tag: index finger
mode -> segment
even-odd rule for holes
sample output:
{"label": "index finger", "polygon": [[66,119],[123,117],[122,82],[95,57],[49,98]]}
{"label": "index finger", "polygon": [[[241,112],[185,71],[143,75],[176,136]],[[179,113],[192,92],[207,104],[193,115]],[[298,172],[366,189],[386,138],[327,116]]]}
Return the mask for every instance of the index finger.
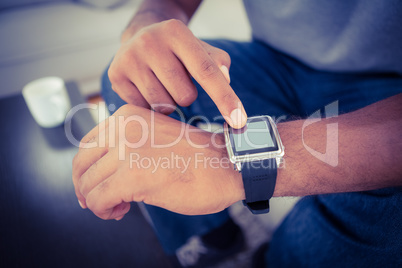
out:
{"label": "index finger", "polygon": [[189,35],[180,37],[179,40],[188,40],[190,41],[178,42],[172,48],[172,50],[189,72],[211,98],[217,106],[223,117],[224,117],[228,124],[235,128],[240,128],[245,125],[247,118],[244,108],[240,100],[227,81],[220,68],[211,57],[205,49],[189,30],[180,32],[180,34]]}

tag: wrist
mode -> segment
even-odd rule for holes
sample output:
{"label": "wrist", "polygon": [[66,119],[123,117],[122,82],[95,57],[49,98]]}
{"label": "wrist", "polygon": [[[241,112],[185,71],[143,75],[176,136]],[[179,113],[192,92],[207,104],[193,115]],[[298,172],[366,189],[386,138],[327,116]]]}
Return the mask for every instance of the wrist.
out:
{"label": "wrist", "polygon": [[130,39],[139,31],[144,28],[153,24],[158,23],[162,21],[152,17],[153,16],[149,15],[143,14],[145,15],[136,15],[132,20],[130,23],[123,32],[120,39],[121,43],[125,43],[126,42]]}
{"label": "wrist", "polygon": [[305,168],[299,165],[303,165],[306,160],[301,156],[304,149],[302,139],[302,128],[303,120],[296,120],[294,121],[290,121],[277,124],[278,131],[281,137],[282,142],[285,148],[285,152],[281,166],[277,170],[277,176],[276,185],[273,196],[275,197],[284,196],[302,196],[301,190],[304,186],[299,184],[303,181],[299,178],[305,175]]}
{"label": "wrist", "polygon": [[229,158],[225,144],[225,139],[223,134],[217,134],[216,143],[219,147],[220,152],[222,160],[222,163],[227,163],[220,168],[225,169],[226,175],[230,178],[231,184],[227,186],[231,197],[230,200],[230,204],[240,201],[245,199],[245,193],[243,181],[241,173],[235,170],[233,163],[230,162]]}
{"label": "wrist", "polygon": [[129,24],[123,32],[121,38],[121,43],[123,43],[130,39],[133,36],[140,30],[145,27],[168,20],[173,19],[177,19],[181,21],[186,24],[188,23],[189,19],[183,11],[178,10],[174,10],[174,12],[170,10],[172,14],[166,14],[166,11],[160,8],[149,8],[145,7],[145,8],[139,10],[130,22]]}

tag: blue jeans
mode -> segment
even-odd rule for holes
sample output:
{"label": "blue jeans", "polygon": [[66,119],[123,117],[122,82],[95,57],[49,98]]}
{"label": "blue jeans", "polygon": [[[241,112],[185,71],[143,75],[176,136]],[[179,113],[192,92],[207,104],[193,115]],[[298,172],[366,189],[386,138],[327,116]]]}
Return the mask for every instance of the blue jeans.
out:
{"label": "blue jeans", "polygon": [[[347,265],[352,266],[379,266],[401,262],[402,242],[402,199],[401,188],[388,188],[372,191],[312,196],[301,199],[275,232],[266,256],[266,261],[269,267],[293,267],[297,266],[314,267]],[[402,92],[402,76],[394,74],[370,73],[334,73],[315,70],[288,56],[276,51],[265,44],[257,41],[243,43],[223,40],[215,40],[208,43],[229,52],[232,60],[230,71],[232,87],[242,101],[249,116],[267,114],[272,116],[305,117],[333,102],[338,101],[340,112],[346,113]],[[229,218],[226,210],[216,214],[201,216],[186,216],[173,213],[157,207],[146,206],[153,221],[156,233],[163,247],[168,254],[173,254],[189,237],[206,233],[219,226]],[[180,107],[187,119],[197,115],[203,115],[213,122],[219,111],[204,90],[197,85],[198,95],[196,102],[189,107]],[[125,103],[111,90],[110,82],[105,72],[102,85],[103,96],[108,104],[114,103],[118,107]]]}

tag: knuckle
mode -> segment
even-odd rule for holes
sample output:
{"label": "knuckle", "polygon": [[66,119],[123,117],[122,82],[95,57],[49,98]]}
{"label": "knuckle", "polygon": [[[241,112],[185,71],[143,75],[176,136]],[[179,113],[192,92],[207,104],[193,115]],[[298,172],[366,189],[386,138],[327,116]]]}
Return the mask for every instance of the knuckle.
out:
{"label": "knuckle", "polygon": [[224,92],[226,93],[222,93],[219,97],[219,101],[222,103],[229,103],[233,102],[233,94],[232,96],[231,92]]}
{"label": "knuckle", "polygon": [[231,65],[231,58],[230,56],[226,51],[222,50],[222,56],[226,64],[228,64],[227,68],[228,67]]}
{"label": "knuckle", "polygon": [[170,98],[161,92],[162,91],[166,91],[166,89],[162,88],[156,88],[152,86],[148,86],[150,87],[146,87],[146,93],[148,98],[151,105],[155,106],[159,106],[167,104],[173,104]]}
{"label": "knuckle", "polygon": [[168,66],[168,67],[163,68],[163,72],[166,77],[166,79],[171,80],[175,80],[179,77],[183,75],[183,71],[177,68],[172,67]]}
{"label": "knuckle", "polygon": [[97,204],[95,198],[92,197],[91,194],[88,194],[87,198],[86,196],[86,204],[89,209],[93,212],[95,213],[97,208],[96,207]]}
{"label": "knuckle", "polygon": [[88,197],[87,196],[89,192],[87,189],[86,185],[84,182],[83,184],[81,180],[77,183],[79,184],[78,186],[78,190],[80,194],[84,197]]}
{"label": "knuckle", "polygon": [[111,83],[111,88],[114,92],[119,93],[119,89],[120,87],[118,85],[120,80],[120,76],[114,72],[113,73],[109,71],[111,73],[107,74],[109,75],[109,79]]}
{"label": "knuckle", "polygon": [[158,91],[154,86],[155,85],[150,84],[146,86],[145,85],[145,90],[146,94],[152,103],[158,102],[156,101],[162,98]]}
{"label": "knuckle", "polygon": [[75,184],[79,182],[79,174],[84,167],[83,166],[80,158],[77,153],[77,155],[73,158],[72,168],[73,182]]}
{"label": "knuckle", "polygon": [[189,92],[186,94],[181,95],[179,101],[178,99],[178,104],[185,107],[188,106],[193,103],[196,99],[198,94],[197,91],[191,91],[193,92]]}
{"label": "knuckle", "polygon": [[215,47],[216,51],[216,54],[219,55],[220,58],[225,59],[230,59],[230,55],[225,50],[218,48]]}
{"label": "knuckle", "polygon": [[110,218],[110,214],[109,212],[105,212],[101,210],[91,210],[96,216],[103,220],[108,220],[112,219]]}
{"label": "knuckle", "polygon": [[140,49],[134,48],[128,50],[122,55],[114,70],[115,80],[116,78],[115,82],[119,82],[120,80],[125,78],[128,79],[130,74],[140,71],[140,66],[144,64],[144,60],[142,57],[145,53],[144,54],[145,49],[151,49],[151,47],[149,44],[148,48],[138,48]]}
{"label": "knuckle", "polygon": [[108,213],[98,213],[98,215],[97,216],[103,220],[107,220],[111,219],[110,216],[110,214]]}
{"label": "knuckle", "polygon": [[225,51],[221,49],[220,48],[220,52],[222,56],[223,57],[227,59],[230,59],[230,55]]}
{"label": "knuckle", "polygon": [[140,48],[138,49],[128,50],[126,53],[128,54],[126,58],[134,58],[136,55],[137,51],[140,51],[144,49],[151,50],[154,45],[156,41],[153,33],[148,31],[143,31],[138,37],[136,41],[136,45]]}
{"label": "knuckle", "polygon": [[108,70],[108,76],[111,83],[115,82],[119,80],[118,77],[118,72],[116,72],[115,67],[114,69],[113,64]]}
{"label": "knuckle", "polygon": [[114,72],[112,66],[110,66],[107,72],[108,77],[111,82],[114,78]]}
{"label": "knuckle", "polygon": [[142,188],[138,187],[137,188],[137,189],[131,193],[131,197],[130,197],[132,201],[137,202],[142,202],[146,199],[146,195],[144,190],[139,190]]}
{"label": "knuckle", "polygon": [[[79,145],[80,150],[87,147],[87,144],[89,144],[94,141],[95,141],[96,137],[97,136],[91,135],[87,135],[83,137]],[[77,160],[76,160],[76,162],[80,162]],[[78,155],[77,158],[79,158]],[[76,163],[78,164],[80,163]]]}
{"label": "knuckle", "polygon": [[97,199],[91,191],[86,198],[86,206],[98,217],[104,220],[107,220],[109,215],[109,214],[105,212],[104,206],[100,200]]}
{"label": "knuckle", "polygon": [[76,187],[75,189],[75,194],[78,200],[80,201],[85,200],[82,196],[82,195]]}
{"label": "knuckle", "polygon": [[209,60],[204,60],[201,64],[200,66],[200,70],[198,74],[198,77],[201,81],[209,79],[215,76],[218,72],[219,71],[217,67],[213,61]]}
{"label": "knuckle", "polygon": [[109,219],[107,214],[103,213],[95,212],[97,213],[94,212],[95,215],[99,218],[103,220],[108,220]]}
{"label": "knuckle", "polygon": [[87,174],[85,175],[87,175],[85,179],[87,180],[85,181],[83,181],[82,178],[83,177],[79,178],[78,183],[78,189],[81,194],[83,197],[87,197],[90,192],[91,192],[92,188],[90,184],[90,178],[93,177],[93,174],[90,173],[93,173],[91,168],[86,172]]}
{"label": "knuckle", "polygon": [[[126,68],[135,68],[138,60],[139,60],[139,51],[143,50],[145,48],[137,48],[136,46],[127,49],[118,57],[118,61],[116,62],[116,66],[111,66],[114,67],[117,75],[119,74],[123,74]],[[143,42],[140,38],[140,43]],[[119,77],[120,76],[116,77],[119,78]]]}
{"label": "knuckle", "polygon": [[165,21],[163,24],[165,28],[169,31],[173,32],[173,33],[178,31],[182,29],[184,28],[182,27],[186,27],[184,23],[180,20],[176,19],[172,19]]}

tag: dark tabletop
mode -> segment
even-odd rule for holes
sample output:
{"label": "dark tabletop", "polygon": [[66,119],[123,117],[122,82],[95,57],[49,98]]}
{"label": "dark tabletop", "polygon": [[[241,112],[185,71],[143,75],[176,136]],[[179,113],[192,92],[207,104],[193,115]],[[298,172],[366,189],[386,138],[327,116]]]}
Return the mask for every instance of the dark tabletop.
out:
{"label": "dark tabletop", "polygon": [[[72,168],[72,160],[78,149],[67,141],[63,126],[51,129],[45,129],[38,126],[33,119],[21,95],[0,99],[0,241],[0,267],[167,267],[166,259],[151,228],[140,212],[137,205],[133,203],[130,211],[122,221],[104,221],[93,215],[91,211],[81,209],[75,196],[71,178]],[[95,124],[85,108],[76,114],[71,121],[74,137],[79,141]],[[75,83],[66,83],[73,106],[83,102]]]}

